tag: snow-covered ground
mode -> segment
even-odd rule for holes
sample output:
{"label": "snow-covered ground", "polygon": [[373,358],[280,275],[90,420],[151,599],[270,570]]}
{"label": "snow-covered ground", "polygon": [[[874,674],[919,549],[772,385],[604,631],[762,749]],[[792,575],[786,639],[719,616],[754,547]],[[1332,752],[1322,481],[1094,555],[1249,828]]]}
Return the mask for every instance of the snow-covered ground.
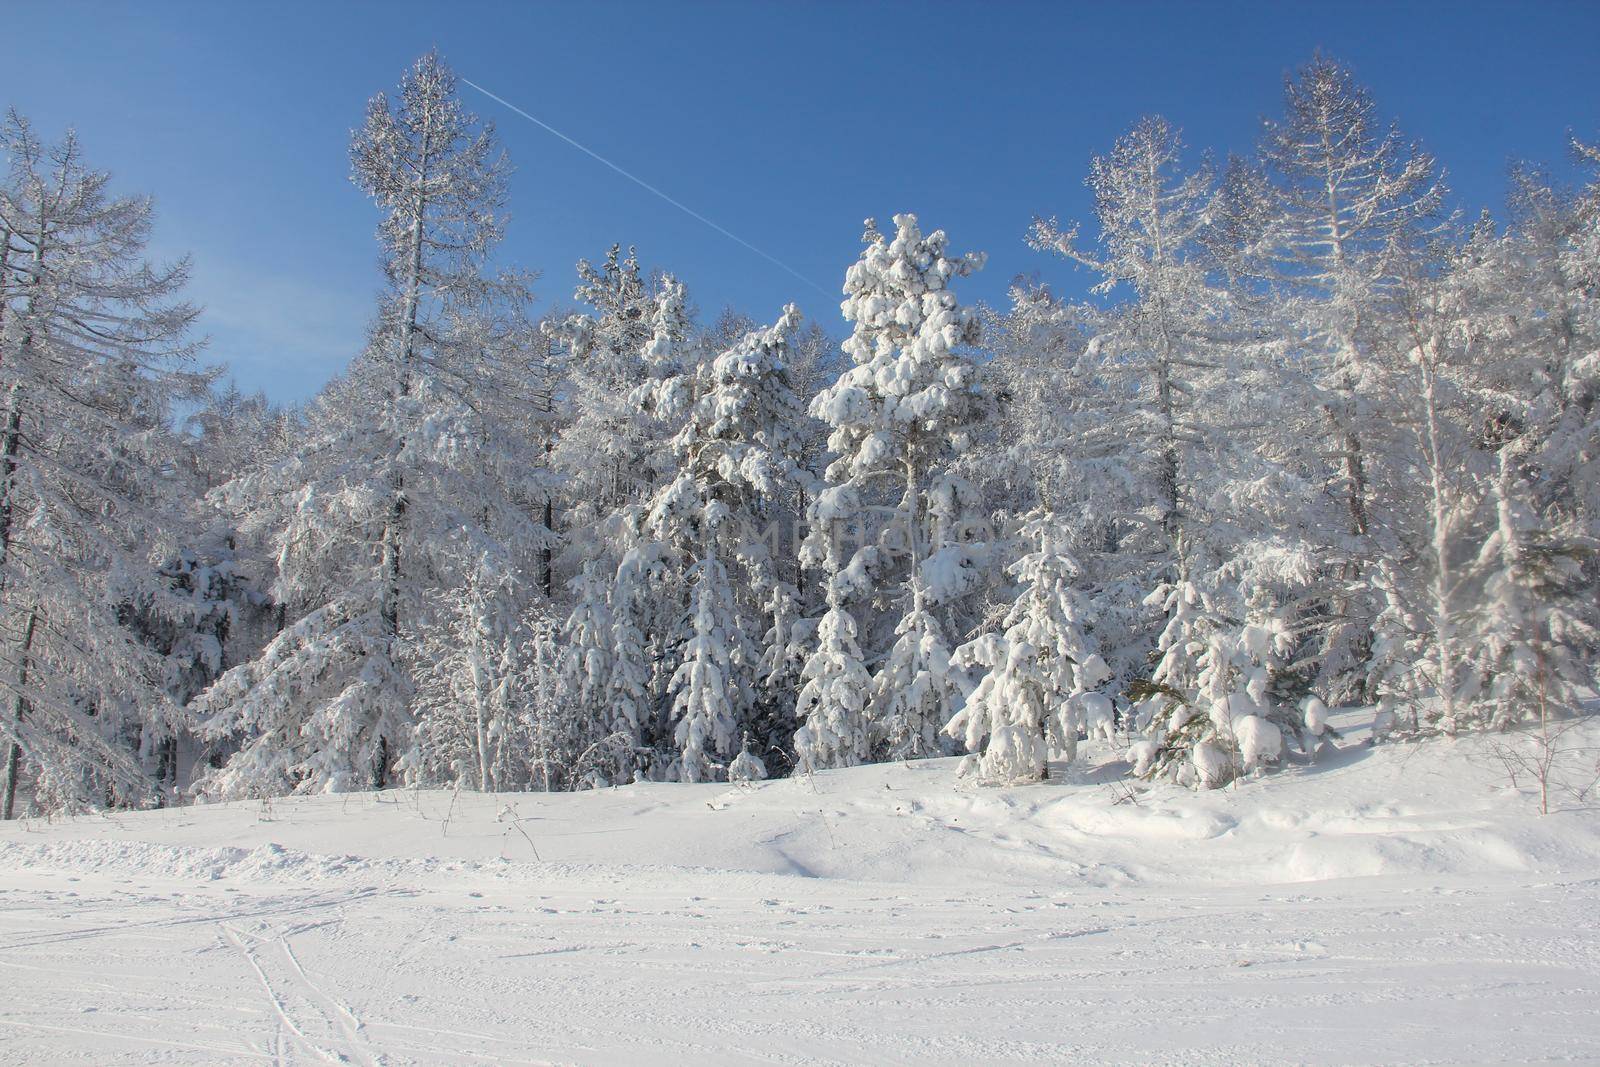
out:
{"label": "snow-covered ground", "polygon": [[293,799],[9,825],[0,830],[0,1059],[6,1062],[695,1063],[1600,1063],[1600,822],[1593,807],[1540,816],[1532,799],[1512,792],[1482,740],[1369,748],[1357,732],[1318,765],[1200,796],[1164,786],[1130,795],[1108,754],[1045,785],[1000,791],[954,782],[952,760],[859,769],[749,787],[649,785],[578,795],[496,797],[402,792]]}

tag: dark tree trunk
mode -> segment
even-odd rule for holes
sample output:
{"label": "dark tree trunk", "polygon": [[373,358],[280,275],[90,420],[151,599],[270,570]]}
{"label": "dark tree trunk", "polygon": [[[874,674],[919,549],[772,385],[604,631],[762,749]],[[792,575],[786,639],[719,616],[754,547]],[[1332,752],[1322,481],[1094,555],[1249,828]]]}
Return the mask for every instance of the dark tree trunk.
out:
{"label": "dark tree trunk", "polygon": [[[28,682],[31,649],[37,618],[37,608],[30,611],[23,638],[19,668],[18,690],[13,702],[13,721],[20,726],[27,712],[27,703],[22,694]],[[15,800],[20,772],[21,745],[14,740],[7,755],[3,799],[0,803],[0,819],[10,821],[14,816]]]}

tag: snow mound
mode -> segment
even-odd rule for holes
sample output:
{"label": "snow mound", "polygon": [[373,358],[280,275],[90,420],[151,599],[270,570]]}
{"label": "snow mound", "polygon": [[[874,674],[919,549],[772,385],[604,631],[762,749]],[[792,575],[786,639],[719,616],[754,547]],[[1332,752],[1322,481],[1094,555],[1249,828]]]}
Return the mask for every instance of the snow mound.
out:
{"label": "snow mound", "polygon": [[[648,871],[695,870],[923,885],[1104,886],[1254,885],[1396,875],[1473,875],[1484,871],[1582,871],[1600,863],[1600,828],[1580,812],[1539,816],[1529,799],[1513,792],[1481,741],[1471,739],[1414,746],[1368,745],[1357,727],[1345,723],[1347,741],[1318,760],[1210,790],[1128,782],[1119,744],[1091,744],[1089,761],[1053,770],[1047,783],[1005,788],[957,777],[954,758],[826,771],[781,781],[699,785],[643,784],[576,794],[485,795],[431,791],[293,798],[18,824],[0,830],[0,857],[10,864],[211,880],[421,879],[465,869],[505,877],[546,867]],[[1246,764],[1253,767],[1282,754],[1275,729],[1242,736]]]}

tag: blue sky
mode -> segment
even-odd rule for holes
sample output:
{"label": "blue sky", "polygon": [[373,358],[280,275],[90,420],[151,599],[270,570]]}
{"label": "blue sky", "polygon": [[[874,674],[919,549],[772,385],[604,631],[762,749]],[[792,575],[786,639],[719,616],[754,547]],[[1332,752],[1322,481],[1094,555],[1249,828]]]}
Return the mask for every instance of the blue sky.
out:
{"label": "blue sky", "polygon": [[1565,165],[1566,134],[1600,135],[1600,3],[1077,4],[387,4],[52,3],[10,6],[0,47],[0,103],[16,105],[50,137],[75,124],[93,163],[115,172],[119,188],[156,196],[158,254],[192,253],[211,357],[231,364],[240,383],[286,401],[308,396],[358,349],[379,279],[373,233],[377,215],[348,180],[348,137],[371,94],[394,85],[417,54],[436,44],[458,72],[533,113],[817,282],[825,296],[488,99],[463,88],[470,107],[495,121],[514,163],[511,230],[501,258],[540,272],[543,298],[569,301],[578,257],[598,258],[613,241],[638,244],[644,262],[677,272],[707,315],[726,304],[768,319],[789,299],[838,333],[837,282],[857,251],[861,218],[910,210],[949,232],[957,250],[986,249],[990,266],[963,290],[970,298],[1000,301],[1012,276],[1035,274],[1069,294],[1086,288],[1086,275],[1023,244],[1033,215],[1087,216],[1086,164],[1142,114],[1158,111],[1183,127],[1191,146],[1248,151],[1262,116],[1277,111],[1284,74],[1321,47],[1350,64],[1389,115],[1439,157],[1464,208],[1498,204],[1513,157]]}

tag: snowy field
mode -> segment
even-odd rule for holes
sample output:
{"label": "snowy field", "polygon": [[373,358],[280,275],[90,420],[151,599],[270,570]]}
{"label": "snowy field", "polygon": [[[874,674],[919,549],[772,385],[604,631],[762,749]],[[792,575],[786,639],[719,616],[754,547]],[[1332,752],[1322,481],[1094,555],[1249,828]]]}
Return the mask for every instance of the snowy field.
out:
{"label": "snowy field", "polygon": [[952,760],[834,772],[754,787],[650,785],[579,795],[492,797],[434,792],[306,798],[11,825],[0,831],[0,1060],[9,1063],[1138,1063],[1600,1063],[1600,836],[1594,808],[1538,816],[1530,798],[1514,794],[1481,740],[1370,749],[1355,730],[1343,751],[1264,781],[1200,796],[1160,785],[1131,799],[1112,762],[1090,763],[1044,786],[994,791],[954,782]]}

